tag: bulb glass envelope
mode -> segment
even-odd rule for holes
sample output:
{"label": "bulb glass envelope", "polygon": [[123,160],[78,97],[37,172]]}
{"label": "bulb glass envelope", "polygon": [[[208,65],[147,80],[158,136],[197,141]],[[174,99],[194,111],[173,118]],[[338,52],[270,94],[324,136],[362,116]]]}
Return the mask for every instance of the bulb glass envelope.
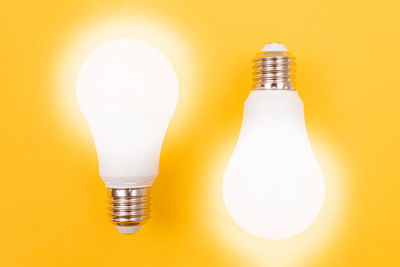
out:
{"label": "bulb glass envelope", "polygon": [[313,222],[320,212],[324,200],[325,190],[323,175],[311,148],[307,135],[304,118],[303,104],[296,91],[286,90],[257,90],[251,92],[245,104],[242,126],[238,142],[225,174],[223,185],[223,195],[226,206],[230,214],[237,224],[248,232],[256,236],[268,239],[285,239],[298,234],[304,230]]}
{"label": "bulb glass envelope", "polygon": [[169,122],[174,112],[178,97],[178,83],[176,74],[173,67],[166,57],[156,48],[146,43],[132,39],[122,39],[109,42],[97,48],[87,57],[80,70],[77,82],[77,96],[79,105],[90,127],[95,143],[99,161],[100,175],[108,188],[126,188],[151,186],[158,173],[159,156],[164,136]]}

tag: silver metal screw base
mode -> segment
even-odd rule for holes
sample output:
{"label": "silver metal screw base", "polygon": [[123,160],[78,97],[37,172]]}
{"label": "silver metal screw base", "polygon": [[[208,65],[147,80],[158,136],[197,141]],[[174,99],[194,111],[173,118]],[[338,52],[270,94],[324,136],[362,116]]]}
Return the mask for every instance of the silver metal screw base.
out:
{"label": "silver metal screw base", "polygon": [[147,187],[145,188],[137,188],[115,189],[111,189],[111,215],[113,223],[118,227],[129,227],[140,226],[144,224],[150,217],[150,197],[151,187]]}
{"label": "silver metal screw base", "polygon": [[294,81],[295,74],[294,63],[295,58],[288,52],[284,51],[262,51],[257,54],[254,67],[255,71],[254,73],[255,77],[254,79],[255,83],[253,89],[254,90],[295,90]]}

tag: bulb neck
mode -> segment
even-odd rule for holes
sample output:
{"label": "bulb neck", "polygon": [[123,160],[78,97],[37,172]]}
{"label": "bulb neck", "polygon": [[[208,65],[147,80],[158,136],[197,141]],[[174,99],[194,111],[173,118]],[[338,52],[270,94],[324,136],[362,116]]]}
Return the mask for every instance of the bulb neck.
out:
{"label": "bulb neck", "polygon": [[150,199],[151,187],[146,187],[142,188],[114,188],[110,189],[111,201],[111,215],[113,223],[118,227],[116,228],[125,227],[134,227],[143,226],[150,217]]}
{"label": "bulb neck", "polygon": [[296,90],[294,82],[295,74],[295,64],[294,62],[295,58],[289,52],[285,51],[260,51],[257,55],[254,61],[255,62],[254,67],[255,71],[254,72],[254,85],[253,90]]}

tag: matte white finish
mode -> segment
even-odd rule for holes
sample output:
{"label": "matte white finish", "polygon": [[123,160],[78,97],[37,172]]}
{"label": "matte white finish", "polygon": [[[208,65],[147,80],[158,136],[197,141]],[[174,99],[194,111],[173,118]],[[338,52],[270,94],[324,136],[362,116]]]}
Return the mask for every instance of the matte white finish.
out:
{"label": "matte white finish", "polygon": [[261,51],[265,52],[266,51],[288,51],[285,45],[284,45],[280,43],[268,43],[270,44],[266,44]]}
{"label": "matte white finish", "polygon": [[260,90],[251,92],[245,104],[241,132],[233,155],[226,170],[223,185],[223,195],[226,206],[230,214],[237,224],[252,235],[268,239],[285,239],[296,235],[303,231],[316,219],[323,205],[325,192],[325,186],[322,172],[312,151],[307,135],[304,117],[303,104],[296,91],[280,90]]}
{"label": "matte white finish", "polygon": [[154,47],[146,43],[132,39],[122,39],[106,43],[97,48],[87,57],[80,70],[77,82],[77,96],[79,105],[90,127],[95,143],[98,156],[100,175],[108,188],[126,188],[151,186],[158,173],[159,156],[166,129],[176,107],[178,96],[178,81],[173,67],[165,56]]}
{"label": "matte white finish", "polygon": [[135,234],[140,230],[141,226],[126,227],[116,226],[116,227],[121,234]]}

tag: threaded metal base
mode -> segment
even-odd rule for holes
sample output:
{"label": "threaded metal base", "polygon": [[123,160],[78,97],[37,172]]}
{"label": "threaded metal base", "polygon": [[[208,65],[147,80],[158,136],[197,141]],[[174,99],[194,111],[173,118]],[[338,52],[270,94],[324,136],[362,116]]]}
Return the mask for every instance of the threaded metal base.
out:
{"label": "threaded metal base", "polygon": [[294,58],[289,52],[285,51],[262,51],[257,54],[254,67],[255,71],[254,73],[255,77],[254,79],[255,83],[253,89],[254,90],[295,90],[294,82],[295,72],[294,65],[295,67]]}
{"label": "threaded metal base", "polygon": [[111,215],[113,223],[117,226],[127,227],[138,226],[143,225],[150,217],[150,194],[151,190],[150,186],[145,188],[137,188],[115,189],[111,189]]}

